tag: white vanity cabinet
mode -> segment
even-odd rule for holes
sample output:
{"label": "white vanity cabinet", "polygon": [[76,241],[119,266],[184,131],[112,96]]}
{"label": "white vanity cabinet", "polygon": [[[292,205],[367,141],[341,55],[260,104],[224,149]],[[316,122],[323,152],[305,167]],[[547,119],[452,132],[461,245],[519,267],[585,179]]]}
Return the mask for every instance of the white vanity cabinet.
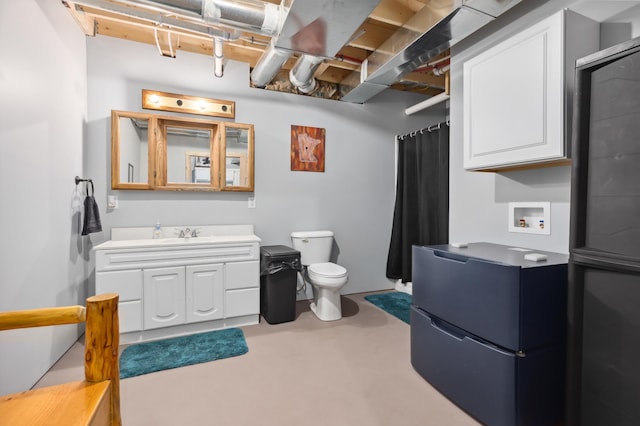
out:
{"label": "white vanity cabinet", "polygon": [[599,50],[599,24],[570,10],[563,10],[466,61],[463,66],[463,88],[464,168],[470,170],[491,170],[558,161],[569,157],[570,135],[573,84],[576,59]]}
{"label": "white vanity cabinet", "polygon": [[[157,268],[144,270],[143,279],[144,302],[143,306],[144,318],[144,329],[149,329],[196,322],[223,319],[224,287],[223,264],[212,264],[181,267]],[[237,312],[237,316],[247,314],[246,310]],[[248,305],[252,304],[253,300],[247,300]]]}
{"label": "white vanity cabinet", "polygon": [[127,343],[180,334],[258,323],[260,290],[259,269],[259,238],[253,235],[198,237],[188,240],[176,238],[156,240],[112,240],[95,247],[96,276],[96,293],[115,292],[120,295],[119,306],[121,341]]}

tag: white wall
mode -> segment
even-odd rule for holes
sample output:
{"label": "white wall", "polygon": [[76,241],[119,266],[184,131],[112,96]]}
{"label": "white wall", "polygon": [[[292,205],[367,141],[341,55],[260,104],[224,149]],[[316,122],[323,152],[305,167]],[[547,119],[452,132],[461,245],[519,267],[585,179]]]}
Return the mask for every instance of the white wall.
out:
{"label": "white wall", "polygon": [[[80,304],[84,304],[88,272],[85,245],[80,235],[79,198],[75,192],[74,176],[83,174],[83,127],[86,115],[86,61],[84,37],[69,14],[59,1],[38,0],[0,2],[0,162],[0,311]],[[60,326],[35,329],[0,332],[0,394],[27,390],[63,354],[78,337],[78,326]]]}
{"label": "white wall", "polygon": [[[349,270],[350,279],[343,293],[353,293],[391,288],[395,285],[385,277],[385,272],[395,196],[394,177],[394,135],[420,129],[443,120],[445,115],[444,107],[407,117],[404,113],[405,108],[421,101],[424,97],[393,91],[387,91],[364,105],[360,105],[249,88],[249,65],[232,61],[226,65],[224,78],[214,78],[212,57],[181,52],[173,59],[160,56],[154,46],[103,37],[88,40],[88,76],[89,108],[87,173],[94,177],[105,233],[91,237],[95,244],[108,239],[111,227],[136,226],[153,226],[158,218],[164,226],[253,223],[263,245],[291,245],[290,232],[298,230],[329,229],[335,231],[339,254],[337,261]],[[110,190],[109,153],[110,142],[109,119],[111,109],[141,111],[141,89],[150,89],[236,101],[236,122],[255,124],[255,210],[247,207],[248,193],[204,193]],[[326,157],[324,173],[290,171],[290,125],[326,128]],[[107,194],[118,195],[120,204],[119,210],[105,211]]]}
{"label": "white wall", "polygon": [[[463,65],[465,61],[536,22],[568,6],[596,20],[610,9],[605,2],[555,0],[548,2],[530,2],[522,3],[452,48],[450,113],[451,119],[450,192],[450,241],[486,241],[552,251],[567,253],[569,245],[569,227],[571,166],[553,167],[540,169],[499,173],[471,172],[463,170]],[[508,232],[508,203],[518,201],[551,201],[551,235],[539,235]],[[607,41],[607,47],[614,42],[620,42],[630,38],[635,34],[633,22],[637,22],[640,11],[637,7],[611,21],[630,23],[622,26],[611,24],[602,28],[603,39]]]}

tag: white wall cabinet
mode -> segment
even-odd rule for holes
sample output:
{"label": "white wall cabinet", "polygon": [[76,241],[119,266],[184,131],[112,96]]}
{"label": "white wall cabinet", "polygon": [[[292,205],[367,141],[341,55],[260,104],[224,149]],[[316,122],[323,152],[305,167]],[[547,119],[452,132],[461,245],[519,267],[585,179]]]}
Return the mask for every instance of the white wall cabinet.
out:
{"label": "white wall cabinet", "polygon": [[119,306],[121,341],[125,343],[173,335],[258,323],[260,290],[259,269],[259,239],[243,237],[237,242],[233,242],[234,238],[220,237],[221,244],[206,238],[183,242],[179,239],[164,240],[110,241],[96,247],[96,293],[115,292],[120,295]]}
{"label": "white wall cabinet", "polygon": [[563,160],[569,157],[570,135],[573,84],[576,59],[599,50],[599,24],[570,10],[563,10],[489,49],[465,62],[463,67],[464,121],[464,168],[470,170],[490,170]]}

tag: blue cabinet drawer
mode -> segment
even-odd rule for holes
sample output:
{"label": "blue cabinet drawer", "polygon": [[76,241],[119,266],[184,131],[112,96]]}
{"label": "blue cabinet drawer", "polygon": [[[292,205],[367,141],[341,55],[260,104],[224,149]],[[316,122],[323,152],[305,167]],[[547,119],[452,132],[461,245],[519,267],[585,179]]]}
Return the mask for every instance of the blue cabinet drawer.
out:
{"label": "blue cabinet drawer", "polygon": [[[534,266],[516,262],[497,261],[498,254],[507,247],[478,243],[471,245],[467,252],[476,255],[484,253],[492,254],[494,259],[468,255],[451,251],[448,246],[413,246],[413,304],[429,313],[496,345],[514,351],[522,351],[544,346],[564,339],[565,327],[567,264],[550,262]],[[506,260],[514,253],[505,253]]]}
{"label": "blue cabinet drawer", "polygon": [[411,362],[415,370],[426,380],[443,394],[483,424],[501,426],[554,424],[562,420],[563,394],[563,345],[559,344],[524,354],[518,354],[503,350],[466,334],[461,330],[412,306],[411,311]]}

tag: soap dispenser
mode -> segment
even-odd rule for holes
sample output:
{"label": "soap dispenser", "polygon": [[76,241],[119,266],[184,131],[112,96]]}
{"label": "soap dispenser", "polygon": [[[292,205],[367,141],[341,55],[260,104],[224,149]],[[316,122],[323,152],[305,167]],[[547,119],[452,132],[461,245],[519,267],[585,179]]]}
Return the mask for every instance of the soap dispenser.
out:
{"label": "soap dispenser", "polygon": [[162,236],[161,226],[159,220],[156,223],[155,228],[154,226],[153,237],[155,239],[160,239]]}

